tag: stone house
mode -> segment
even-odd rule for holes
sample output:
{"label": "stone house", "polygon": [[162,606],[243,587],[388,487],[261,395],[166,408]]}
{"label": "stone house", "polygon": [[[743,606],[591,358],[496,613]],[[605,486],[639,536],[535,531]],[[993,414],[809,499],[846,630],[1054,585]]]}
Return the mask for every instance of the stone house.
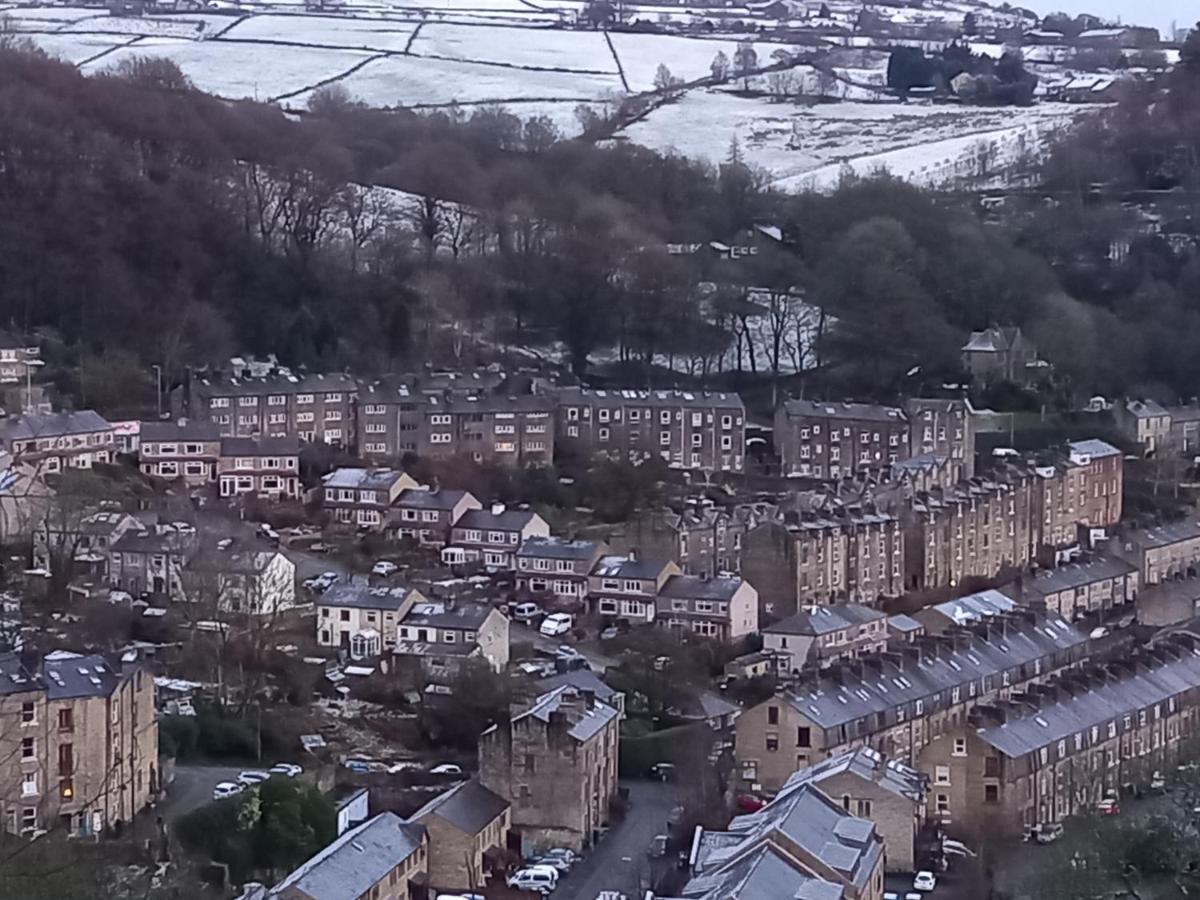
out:
{"label": "stone house", "polygon": [[157,798],[159,789],[158,740],[153,678],[136,664],[113,664],[101,656],[55,651],[28,668],[16,654],[0,654],[0,734],[4,735],[5,752],[0,757],[0,832],[27,835],[61,826],[68,836],[96,835],[131,821]]}
{"label": "stone house", "polygon": [[422,827],[428,836],[429,856],[429,884],[437,892],[482,893],[488,875],[496,868],[498,877],[503,877],[503,869],[496,866],[503,860],[511,824],[511,809],[508,801],[484,787],[478,780],[472,779],[461,783],[431,800],[408,818],[408,822]]}
{"label": "stone house", "polygon": [[658,592],[655,619],[659,625],[680,632],[688,632],[726,642],[735,641],[758,632],[759,602],[757,592],[745,579],[736,576],[712,577],[679,574],[667,578]]}
{"label": "stone house", "polygon": [[356,438],[357,384],[351,376],[339,373],[297,375],[281,371],[261,376],[241,372],[225,377],[193,377],[183,392],[185,406],[190,417],[214,423],[223,437],[265,439],[288,438],[351,448]]}
{"label": "stone house", "polygon": [[409,538],[424,546],[443,547],[449,541],[453,524],[468,511],[482,509],[482,504],[468,491],[419,487],[402,491],[385,515],[384,530],[390,536],[396,538]]}
{"label": "stone house", "polygon": [[1095,439],[1069,443],[1069,464],[1082,470],[1077,483],[1081,494],[1079,498],[1077,512],[1080,524],[1103,530],[1120,522],[1122,514],[1123,484],[1123,453],[1105,441]]}
{"label": "stone house", "polygon": [[1200,405],[1193,403],[1188,405],[1172,407],[1166,410],[1170,421],[1168,440],[1168,446],[1187,457],[1194,457],[1200,453]]}
{"label": "stone house", "polygon": [[778,791],[792,773],[841,752],[867,745],[884,755],[915,766],[922,747],[980,703],[988,703],[1067,668],[1078,665],[1088,652],[1088,636],[1062,619],[1028,610],[922,639],[897,651],[869,656],[811,675],[769,700],[744,710],[737,720],[735,751],[737,784],[749,790]]}
{"label": "stone house", "polygon": [[299,499],[301,495],[299,472],[300,442],[295,438],[266,438],[224,437],[221,442],[221,450],[217,465],[217,473],[220,497],[227,499],[246,495],[266,497],[271,500]]}
{"label": "stone house", "polygon": [[1099,801],[1122,792],[1127,785],[1147,785],[1154,772],[1170,772],[1190,747],[1200,718],[1195,687],[1200,681],[1200,647],[1194,634],[1177,632],[1126,658],[1083,668],[1003,701],[980,707],[925,745],[920,754],[920,768],[931,777],[932,811],[950,832],[972,837],[1017,837],[1034,825],[1060,822],[1068,817],[1094,815]]}
{"label": "stone house", "polygon": [[535,536],[526,540],[515,554],[516,568],[516,585],[518,589],[536,594],[551,594],[556,600],[572,604],[582,604],[588,595],[589,575],[598,561],[609,550],[603,542]]}
{"label": "stone house", "polygon": [[323,476],[320,496],[322,509],[329,513],[335,524],[375,530],[382,530],[389,509],[403,491],[420,487],[418,482],[406,473],[391,469],[339,468]]}
{"label": "stone house", "polygon": [[428,895],[431,847],[430,836],[420,824],[405,821],[392,812],[383,812],[347,831],[292,872],[271,888],[256,886],[245,892],[239,900],[308,900],[312,898],[352,898],[356,900],[424,900]]}
{"label": "stone house", "polygon": [[317,646],[328,648],[347,648],[353,655],[363,658],[394,650],[398,637],[399,623],[415,604],[426,602],[424,596],[414,589],[403,587],[370,587],[342,582],[333,585],[315,600]]}
{"label": "stone house", "polygon": [[442,550],[442,561],[449,565],[480,561],[488,571],[514,570],[516,552],[530,537],[549,537],[549,525],[540,515],[526,510],[508,510],[504,504],[496,503],[488,509],[472,509],[465,512],[452,526],[450,544]]}
{"label": "stone house", "polygon": [[609,805],[616,792],[620,714],[588,693],[565,685],[540,696],[531,707],[487,729],[479,739],[480,783],[512,804],[511,823],[519,833],[523,852],[557,846],[578,850],[591,846],[609,820]]}
{"label": "stone house", "polygon": [[911,873],[917,869],[922,853],[932,836],[927,827],[927,806],[928,778],[915,768],[887,758],[867,747],[859,747],[798,771],[787,780],[777,797],[783,797],[805,785],[813,785],[848,813],[873,823],[885,844],[885,871]]}
{"label": "stone house", "polygon": [[1034,347],[1017,327],[992,327],[983,331],[972,332],[967,342],[961,349],[963,368],[978,382],[988,384],[1004,381],[1022,384],[1030,382],[1030,367],[1037,359]]}
{"label": "stone house", "polygon": [[143,473],[167,480],[182,479],[184,484],[191,488],[203,487],[214,482],[221,445],[220,432],[212,422],[180,420],[173,422],[143,422],[140,426],[138,454],[140,468]]}
{"label": "stone house", "polygon": [[670,559],[677,563],[684,574],[713,576],[740,571],[742,549],[750,518],[743,509],[727,510],[715,507],[711,500],[689,501],[678,511],[666,507],[645,510],[609,534],[608,543],[617,554],[634,550],[648,558]]}
{"label": "stone house", "polygon": [[1012,613],[1018,608],[1017,601],[999,590],[988,589],[932,605],[914,612],[911,617],[919,622],[926,634],[939,635],[960,627],[970,626]]}
{"label": "stone house", "polygon": [[974,409],[968,399],[913,398],[906,401],[905,408],[909,425],[907,440],[910,457],[934,457],[948,461],[955,482],[975,475],[975,440]]}
{"label": "stone house", "polygon": [[785,522],[796,544],[794,558],[798,603],[831,603],[842,602],[874,604],[882,597],[899,596],[904,590],[905,534],[899,518],[867,504],[862,506],[836,507],[789,514]]}
{"label": "stone house", "polygon": [[426,676],[433,680],[444,681],[456,674],[465,660],[482,659],[497,673],[502,673],[509,662],[509,619],[491,605],[444,600],[415,602],[400,619],[394,650],[398,664],[405,664],[405,658],[418,663]]}
{"label": "stone house", "polygon": [[47,518],[51,511],[54,492],[36,466],[23,463],[15,463],[8,454],[0,453],[0,543],[9,544],[28,541],[43,530]]}
{"label": "stone house", "polygon": [[1132,399],[1114,405],[1114,413],[1118,427],[1129,440],[1139,445],[1146,456],[1169,448],[1172,429],[1171,413],[1153,399]]}
{"label": "stone house", "polygon": [[668,578],[680,574],[679,569],[673,562],[642,558],[636,552],[625,556],[605,556],[600,558],[590,574],[588,594],[593,610],[603,616],[609,616],[636,624],[648,624],[654,621],[657,611],[657,598]]}
{"label": "stone house", "polygon": [[825,606],[814,606],[763,629],[763,650],[771,653],[776,665],[776,675],[786,676],[812,665],[820,665],[884,651],[888,638],[884,612],[858,604],[838,604]]}
{"label": "stone house", "polygon": [[1141,587],[1147,587],[1177,576],[1191,575],[1200,565],[1200,522],[1187,519],[1115,536],[1109,543],[1108,552],[1128,561],[1138,568]]}
{"label": "stone house", "polygon": [[1037,603],[1069,620],[1075,620],[1087,614],[1103,613],[1134,602],[1138,596],[1139,578],[1137,567],[1125,560],[1115,556],[1097,556],[1072,562],[1050,569],[1042,570],[1031,576],[1025,576],[1002,589],[1018,603]]}
{"label": "stone house", "polygon": [[265,549],[260,545],[241,546],[236,540],[229,544],[224,540],[215,545],[206,547],[195,554],[188,562],[182,575],[183,600],[212,601],[219,610],[256,616],[267,616],[291,609],[296,605],[296,566],[286,555],[276,549]]}
{"label": "stone house", "polygon": [[49,570],[54,565],[62,565],[66,557],[73,557],[80,568],[94,567],[96,575],[107,576],[111,569],[110,551],[112,544],[127,532],[143,530],[145,526],[135,517],[120,511],[56,510],[52,508],[33,533],[33,562],[35,567]]}
{"label": "stone house", "polygon": [[741,574],[755,586],[760,596],[760,617],[764,620],[790,615],[798,609],[798,544],[793,531],[782,519],[775,520],[767,519],[748,527],[741,559]]}
{"label": "stone house", "polygon": [[61,472],[69,468],[91,468],[95,465],[113,463],[116,451],[112,425],[94,410],[43,414],[29,413],[7,418],[0,422],[0,450],[9,453],[15,461],[35,465],[42,474]]}
{"label": "stone house", "polygon": [[894,463],[907,456],[908,423],[904,412],[899,408],[857,403],[842,403],[792,399],[784,402],[775,412],[775,430],[776,452],[781,455],[783,475],[835,479],[863,474],[882,475]]}
{"label": "stone house", "polygon": [[175,599],[184,597],[183,573],[186,565],[199,548],[199,539],[194,529],[177,527],[168,523],[125,530],[108,548],[108,573],[110,585],[137,597],[148,594]]}

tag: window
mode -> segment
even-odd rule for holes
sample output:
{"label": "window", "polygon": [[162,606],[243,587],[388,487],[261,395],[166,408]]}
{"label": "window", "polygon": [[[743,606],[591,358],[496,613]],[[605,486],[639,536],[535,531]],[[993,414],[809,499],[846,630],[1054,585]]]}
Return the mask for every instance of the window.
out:
{"label": "window", "polygon": [[967,743],[966,738],[954,738],[954,747],[952,753],[953,756],[959,757],[963,757],[967,756]]}
{"label": "window", "polygon": [[36,721],[36,705],[32,702],[23,702],[21,712],[21,720],[22,724],[34,724]]}
{"label": "window", "polygon": [[609,428],[605,427],[601,427],[598,431],[598,439],[601,441],[609,441],[610,432]]}
{"label": "window", "polygon": [[868,799],[861,799],[856,802],[856,815],[861,818],[870,818],[872,811],[872,802]]}
{"label": "window", "polygon": [[765,744],[767,752],[777,752],[779,745],[779,740],[778,735],[772,735],[770,734],[766,736]]}
{"label": "window", "polygon": [[22,797],[34,796],[38,793],[37,778],[37,773],[25,773],[22,777],[22,782],[21,793]]}
{"label": "window", "polygon": [[940,766],[935,766],[935,771],[934,784],[941,786],[946,786],[950,785],[950,768],[947,766]]}
{"label": "window", "polygon": [[73,759],[73,745],[69,743],[64,743],[59,745],[58,750],[58,774],[64,777],[68,777],[72,775],[74,770]]}
{"label": "window", "polygon": [[984,790],[984,799],[985,803],[997,803],[999,800],[997,785],[985,785]]}
{"label": "window", "polygon": [[36,744],[35,739],[31,737],[21,739],[21,759],[33,759],[36,755]]}
{"label": "window", "polygon": [[73,710],[70,708],[59,709],[58,716],[58,728],[60,731],[69,732],[73,731]]}
{"label": "window", "polygon": [[806,726],[802,726],[797,728],[797,747],[811,747],[811,728]]}
{"label": "window", "polygon": [[779,707],[775,706],[768,707],[768,725],[778,725],[779,721]]}

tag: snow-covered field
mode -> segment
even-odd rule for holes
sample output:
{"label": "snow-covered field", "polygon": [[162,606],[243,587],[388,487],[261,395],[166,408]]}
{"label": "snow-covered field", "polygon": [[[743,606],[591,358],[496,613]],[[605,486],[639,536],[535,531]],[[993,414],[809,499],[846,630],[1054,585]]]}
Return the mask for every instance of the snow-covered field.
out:
{"label": "snow-covered field", "polygon": [[[422,108],[500,104],[519,117],[548,116],[566,137],[579,134],[578,105],[609,111],[622,96],[652,90],[660,64],[676,79],[689,84],[708,77],[718,52],[733,62],[741,35],[605,33],[572,25],[582,17],[585,0],[359,0],[324,14],[305,13],[302,0],[222,0],[221,11],[120,17],[99,8],[41,7],[0,0],[4,28],[22,32],[47,52],[94,74],[135,55],[170,57],[199,88],[228,99],[257,98],[300,110],[318,86],[342,84],[354,99],[372,106]],[[888,51],[868,48],[860,36],[842,38],[842,45],[774,42],[751,34],[759,65],[821,56],[821,69],[806,64],[714,88],[697,87],[624,129],[617,138],[716,163],[726,158],[735,140],[745,161],[766,171],[773,184],[786,189],[827,188],[848,171],[866,173],[885,168],[896,175],[932,185],[1004,169],[1023,154],[1038,152],[1044,135],[1082,113],[1080,107],[1046,104],[1019,110],[893,103],[883,93]],[[620,7],[628,21],[705,23],[720,30],[736,20],[762,24],[762,15],[744,7],[659,6],[637,4]],[[971,10],[1009,24],[1022,19],[1019,10],[981,12],[977,0],[927,0],[919,7],[885,7],[896,21],[955,25]],[[806,105],[738,94],[745,87],[774,95],[817,94],[844,102]],[[858,0],[829,0],[830,23],[852,23],[862,5]],[[975,43],[972,48],[996,57],[1002,45]],[[1044,84],[1063,72],[1039,62]],[[1030,48],[1037,57],[1054,48]],[[812,27],[813,18],[792,24]]]}

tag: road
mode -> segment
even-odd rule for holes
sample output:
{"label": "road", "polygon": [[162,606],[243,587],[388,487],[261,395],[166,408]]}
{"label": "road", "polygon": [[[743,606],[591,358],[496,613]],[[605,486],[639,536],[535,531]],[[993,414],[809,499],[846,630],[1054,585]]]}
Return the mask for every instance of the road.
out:
{"label": "road", "polygon": [[176,765],[175,778],[167,788],[166,797],[158,804],[158,812],[169,824],[197,808],[211,801],[213,788],[221,781],[235,781],[239,773],[251,767],[205,766]]}
{"label": "road", "polygon": [[[548,637],[541,634],[536,630],[513,620],[510,624],[510,639],[512,643],[531,643],[535,649],[553,655],[557,647],[567,643],[562,637]],[[605,655],[587,644],[570,644],[587,659],[589,666],[599,673],[603,673],[608,668],[620,665],[620,660]]]}
{"label": "road", "polygon": [[651,872],[647,850],[656,835],[666,833],[667,818],[672,808],[680,802],[681,791],[678,785],[644,780],[623,780],[620,785],[629,789],[632,805],[623,820],[612,827],[608,833],[590,852],[587,857],[560,881],[554,896],[557,900],[594,900],[603,890],[617,890],[629,897],[640,897],[650,878]]}

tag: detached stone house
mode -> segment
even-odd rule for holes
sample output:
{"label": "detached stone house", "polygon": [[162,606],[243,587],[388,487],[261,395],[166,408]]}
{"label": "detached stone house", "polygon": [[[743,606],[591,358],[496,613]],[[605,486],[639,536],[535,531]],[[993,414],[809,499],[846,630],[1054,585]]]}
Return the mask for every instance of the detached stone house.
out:
{"label": "detached stone house", "polygon": [[772,653],[781,677],[811,665],[824,665],[835,661],[884,651],[888,640],[885,613],[859,604],[839,604],[828,606],[815,606],[767,627],[763,632],[763,650]]}
{"label": "detached stone house", "polygon": [[181,530],[171,525],[159,525],[127,531],[109,545],[109,579],[111,586],[127,592],[137,598],[146,593],[174,599],[184,596],[182,577],[184,568],[198,548],[198,540],[194,530]]}
{"label": "detached stone house", "polygon": [[1141,446],[1146,456],[1168,448],[1172,429],[1171,412],[1152,399],[1133,399],[1117,404],[1114,408],[1114,413],[1118,426],[1127,438]]}
{"label": "detached stone house", "polygon": [[442,561],[451,565],[479,561],[490,571],[513,570],[516,552],[530,537],[549,536],[549,525],[542,517],[530,511],[506,509],[505,504],[493,504],[490,509],[468,510],[453,526],[451,532],[451,544],[442,550]]}
{"label": "detached stone house", "polygon": [[593,609],[601,615],[625,620],[633,624],[648,624],[654,621],[657,611],[657,598],[668,578],[681,574],[677,565],[671,561],[642,559],[634,552],[626,556],[604,556],[599,559],[589,578],[589,596]]}
{"label": "detached stone house", "polygon": [[398,637],[394,649],[398,664],[407,660],[417,663],[427,677],[435,681],[448,679],[458,672],[464,662],[471,659],[484,659],[497,674],[503,672],[509,661],[509,620],[493,606],[476,603],[425,600],[413,604],[399,620]]}
{"label": "detached stone house", "polygon": [[139,448],[139,465],[143,473],[167,480],[181,478],[187,487],[202,487],[215,481],[221,446],[220,430],[211,422],[192,422],[181,420],[176,422],[144,422],[140,425]]}
{"label": "detached stone house", "polygon": [[229,545],[224,542],[196,554],[187,565],[183,574],[184,599],[204,601],[214,598],[218,609],[257,616],[271,615],[293,608],[295,604],[296,566],[288,557],[277,550]]}
{"label": "detached stone house", "polygon": [[383,528],[387,512],[403,490],[418,488],[418,484],[412,477],[401,471],[389,469],[339,468],[322,477],[321,498],[322,508],[329,513],[335,524],[378,530]]}
{"label": "detached stone house", "polygon": [[481,509],[482,505],[471,493],[462,490],[430,489],[419,487],[403,490],[393,503],[385,518],[385,531],[391,536],[398,538],[410,538],[425,546],[442,547],[448,542],[453,524],[459,520],[467,511]]}
{"label": "detached stone house", "polygon": [[976,381],[986,384],[1005,381],[1023,384],[1029,381],[1029,366],[1037,361],[1036,352],[1018,327],[993,327],[983,331],[973,332],[962,350],[963,367]]}
{"label": "detached stone house", "polygon": [[593,844],[609,820],[610,801],[616,793],[619,734],[619,712],[587,693],[565,685],[543,695],[529,708],[489,728],[479,739],[480,783],[512,804],[512,827],[519,831],[523,853],[559,846],[578,851]]}
{"label": "detached stone house", "polygon": [[295,438],[264,438],[226,437],[221,440],[221,453],[217,466],[220,497],[231,498],[245,495],[265,497],[275,501],[286,499],[299,499],[301,492],[299,473],[300,442]]}
{"label": "detached stone house", "polygon": [[758,593],[748,582],[737,576],[709,578],[705,576],[673,575],[666,580],[659,592],[656,605],[656,619],[660,625],[678,631],[685,631],[723,641],[733,641],[758,632]]}
{"label": "detached stone house", "polygon": [[316,600],[316,633],[318,646],[329,648],[346,648],[357,658],[375,656],[395,648],[398,636],[398,625],[414,604],[426,602],[424,596],[414,589],[403,587],[370,587],[346,583],[336,583]]}
{"label": "detached stone house", "polygon": [[607,548],[602,542],[579,540],[573,541],[555,537],[532,537],[525,541],[516,554],[516,585],[518,589],[538,594],[550,593],[559,601],[583,602],[588,593],[589,574]]}
{"label": "detached stone house", "polygon": [[429,840],[429,884],[437,892],[482,893],[487,878],[494,873],[501,878],[511,819],[510,805],[507,800],[485,787],[475,778],[460,784],[434,798],[410,816],[407,821],[424,828]]}

